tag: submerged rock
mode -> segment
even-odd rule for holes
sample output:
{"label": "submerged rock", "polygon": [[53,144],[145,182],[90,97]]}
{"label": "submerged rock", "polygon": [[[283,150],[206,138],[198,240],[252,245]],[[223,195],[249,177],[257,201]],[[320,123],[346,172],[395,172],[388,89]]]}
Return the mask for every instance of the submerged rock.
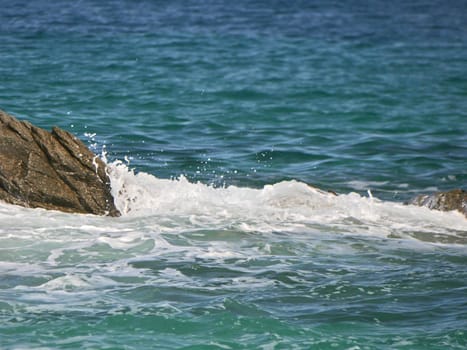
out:
{"label": "submerged rock", "polygon": [[0,110],[0,200],[13,204],[29,207],[50,209],[76,213],[88,213],[102,215],[119,216],[120,212],[116,208],[110,190],[110,181],[107,175],[105,163],[93,153],[78,139],[67,131],[54,127],[50,132],[34,126],[28,122],[18,120]]}
{"label": "submerged rock", "polygon": [[421,206],[425,206],[432,209],[443,211],[450,211],[457,210],[462,213],[467,219],[467,192],[461,189],[455,189],[450,191],[444,192],[440,192],[430,195],[420,195],[411,200],[408,204],[411,204]]}

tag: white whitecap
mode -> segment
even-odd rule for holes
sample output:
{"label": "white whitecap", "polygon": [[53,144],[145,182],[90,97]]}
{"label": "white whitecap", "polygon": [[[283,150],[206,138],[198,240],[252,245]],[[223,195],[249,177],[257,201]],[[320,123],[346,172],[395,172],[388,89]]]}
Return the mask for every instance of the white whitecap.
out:
{"label": "white whitecap", "polygon": [[423,231],[440,233],[449,235],[454,231],[467,232],[467,221],[459,212],[440,212],[421,207],[403,205],[399,203],[382,201],[372,196],[363,197],[355,193],[344,194],[337,196],[320,190],[298,181],[285,181],[265,186],[260,189],[245,188],[233,186],[217,188],[200,183],[192,183],[183,176],[177,179],[161,179],[143,172],[136,174],[121,162],[115,162],[109,165],[112,189],[118,209],[122,211],[124,217],[148,217],[155,216],[164,218],[177,217],[180,225],[190,227],[214,226],[225,227],[230,225],[241,229],[262,231],[289,230],[301,229],[315,225],[327,225],[339,228],[351,233],[364,231],[369,234],[373,233],[385,236],[392,233],[399,233],[407,231]]}

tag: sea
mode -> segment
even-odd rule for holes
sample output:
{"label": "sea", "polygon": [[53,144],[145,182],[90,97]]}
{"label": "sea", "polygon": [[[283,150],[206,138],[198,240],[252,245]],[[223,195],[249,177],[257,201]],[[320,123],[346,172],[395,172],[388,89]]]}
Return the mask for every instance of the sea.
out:
{"label": "sea", "polygon": [[416,195],[467,187],[467,2],[463,0],[364,1],[360,0],[197,0],[53,0],[0,0],[0,109],[49,131],[54,125],[71,132],[107,162],[114,200],[122,215],[116,218],[33,209],[0,203],[0,350],[58,349],[183,349],[187,350],[246,349],[446,350],[467,348],[467,219],[458,212],[441,212],[404,204]]}

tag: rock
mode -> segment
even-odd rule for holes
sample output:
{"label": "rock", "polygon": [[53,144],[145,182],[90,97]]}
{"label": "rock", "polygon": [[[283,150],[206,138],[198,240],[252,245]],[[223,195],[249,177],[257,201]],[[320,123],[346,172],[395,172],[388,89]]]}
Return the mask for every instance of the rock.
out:
{"label": "rock", "polygon": [[411,204],[421,206],[425,206],[432,209],[443,211],[448,211],[457,210],[463,214],[467,219],[467,192],[461,189],[455,189],[445,192],[440,192],[430,195],[420,195],[411,200],[408,204]]}
{"label": "rock", "polygon": [[88,213],[102,215],[119,216],[120,212],[116,208],[110,190],[110,181],[107,175],[105,163],[88,149],[83,143],[70,133],[55,127],[50,132],[34,126],[28,122],[18,120],[0,110],[0,200],[13,204],[35,208],[43,208],[75,213]]}

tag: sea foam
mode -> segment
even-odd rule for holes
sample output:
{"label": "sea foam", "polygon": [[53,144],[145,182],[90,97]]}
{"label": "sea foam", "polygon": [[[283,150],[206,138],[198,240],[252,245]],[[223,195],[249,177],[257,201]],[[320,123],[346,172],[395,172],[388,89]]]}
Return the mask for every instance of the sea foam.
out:
{"label": "sea foam", "polygon": [[367,197],[354,193],[335,195],[318,189],[298,181],[285,181],[265,186],[259,189],[231,186],[218,188],[198,182],[194,183],[182,176],[176,179],[161,179],[143,172],[136,173],[121,162],[117,161],[109,164],[109,173],[116,205],[125,217],[149,217],[172,218],[191,227],[202,226],[234,227],[247,231],[272,231],[276,230],[309,231],[318,226],[324,225],[339,232],[388,236],[392,234],[399,236],[407,232],[428,232],[432,234],[453,235],[463,240],[467,229],[467,221],[459,212],[440,212],[421,207],[403,205],[402,203],[382,201],[372,196],[370,191]]}

